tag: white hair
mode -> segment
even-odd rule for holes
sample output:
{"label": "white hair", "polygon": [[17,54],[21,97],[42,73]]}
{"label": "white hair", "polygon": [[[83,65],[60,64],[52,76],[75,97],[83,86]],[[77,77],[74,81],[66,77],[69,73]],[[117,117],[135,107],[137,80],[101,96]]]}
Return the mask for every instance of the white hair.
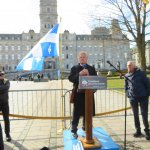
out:
{"label": "white hair", "polygon": [[128,60],[127,65],[130,64],[134,66],[135,68],[136,66],[136,65],[135,61],[129,61]]}
{"label": "white hair", "polygon": [[88,57],[88,54],[86,52],[82,51],[80,51],[78,55],[78,56],[82,55],[86,55],[84,56]]}

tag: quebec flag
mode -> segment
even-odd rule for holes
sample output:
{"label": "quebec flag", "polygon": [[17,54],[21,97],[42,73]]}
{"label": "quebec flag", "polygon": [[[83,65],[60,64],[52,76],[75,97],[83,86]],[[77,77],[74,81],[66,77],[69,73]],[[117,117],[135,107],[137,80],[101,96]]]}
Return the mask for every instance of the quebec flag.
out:
{"label": "quebec flag", "polygon": [[16,70],[34,70],[41,71],[43,68],[44,58],[49,57],[55,57],[59,56],[59,24],[57,24],[39,41],[31,50],[21,61],[16,68]]}

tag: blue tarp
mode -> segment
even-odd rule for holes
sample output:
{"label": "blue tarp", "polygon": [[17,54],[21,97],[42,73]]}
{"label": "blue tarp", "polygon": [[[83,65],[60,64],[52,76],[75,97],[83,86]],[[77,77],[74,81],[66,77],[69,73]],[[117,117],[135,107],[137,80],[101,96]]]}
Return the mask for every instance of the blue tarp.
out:
{"label": "blue tarp", "polygon": [[[94,128],[93,129],[93,137],[96,137],[101,144],[102,145],[101,148],[96,148],[90,150],[119,150],[119,147],[112,139],[102,128],[98,127]],[[65,130],[64,133],[64,150],[83,150],[83,147],[81,141],[78,141],[80,140],[74,138],[72,135],[71,131],[69,130]],[[85,133],[82,129],[78,129],[78,133],[77,131],[79,137],[85,137]]]}

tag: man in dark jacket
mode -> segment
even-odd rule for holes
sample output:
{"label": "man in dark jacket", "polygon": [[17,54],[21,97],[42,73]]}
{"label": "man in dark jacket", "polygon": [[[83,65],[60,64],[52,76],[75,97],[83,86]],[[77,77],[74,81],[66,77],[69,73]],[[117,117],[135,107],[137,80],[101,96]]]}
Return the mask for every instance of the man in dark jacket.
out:
{"label": "man in dark jacket", "polygon": [[8,92],[10,85],[10,83],[8,79],[4,78],[4,72],[0,71],[0,111],[2,111],[3,119],[4,119],[5,129],[6,139],[7,141],[11,141],[10,132],[10,128],[9,113],[9,109],[8,96]]}
{"label": "man in dark jacket", "polygon": [[[76,86],[78,87],[79,81],[79,76],[89,76],[87,75],[93,76],[91,75],[96,76],[97,74],[94,67],[91,66],[87,64],[87,60],[88,58],[86,53],[84,52],[80,52],[78,56],[79,64],[75,66],[72,67],[71,70],[70,74],[68,78],[70,82],[71,82]],[[71,132],[72,132],[74,137],[76,138],[78,137],[77,132],[77,127],[79,122],[80,116],[83,116],[83,124],[82,129],[85,130],[85,91],[77,88],[76,98],[75,99],[73,111],[72,122]],[[94,97],[94,92],[93,95],[93,115],[95,114]]]}
{"label": "man in dark jacket", "polygon": [[149,81],[147,77],[146,76],[145,72],[140,70],[141,69],[136,68],[135,63],[132,61],[128,61],[127,64],[128,73],[125,76],[125,87],[126,93],[128,97],[129,98],[133,113],[134,117],[134,122],[136,130],[136,132],[132,135],[135,137],[139,137],[142,135],[141,130],[139,118],[139,112],[138,105],[140,105],[141,112],[144,126],[145,126],[145,128],[144,130],[146,134],[146,139],[149,140],[150,140],[149,126],[148,119],[148,106],[149,88]]}

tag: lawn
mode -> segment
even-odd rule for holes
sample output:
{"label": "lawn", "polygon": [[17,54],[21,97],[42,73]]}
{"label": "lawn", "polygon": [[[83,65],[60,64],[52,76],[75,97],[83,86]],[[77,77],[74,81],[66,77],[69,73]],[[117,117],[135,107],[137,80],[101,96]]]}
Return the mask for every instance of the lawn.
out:
{"label": "lawn", "polygon": [[[124,88],[124,79],[120,79],[119,76],[114,76],[116,77],[107,77],[107,86],[108,90],[110,88]],[[147,76],[150,80],[150,74],[147,74]]]}
{"label": "lawn", "polygon": [[108,90],[110,88],[124,88],[124,79],[120,79],[119,77],[114,77],[116,78],[107,78],[107,86]]}

